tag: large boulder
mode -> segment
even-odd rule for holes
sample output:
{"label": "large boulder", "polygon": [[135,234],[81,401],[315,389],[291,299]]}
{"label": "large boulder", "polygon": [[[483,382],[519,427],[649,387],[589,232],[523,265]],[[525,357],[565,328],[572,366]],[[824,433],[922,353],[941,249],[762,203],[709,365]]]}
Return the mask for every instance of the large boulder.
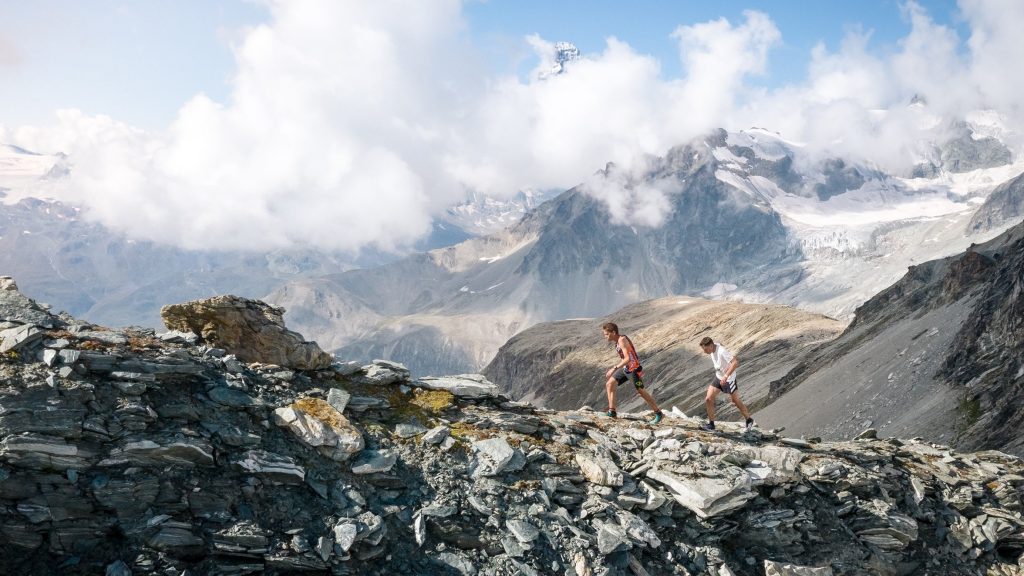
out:
{"label": "large boulder", "polygon": [[263,302],[229,295],[165,306],[161,310],[161,318],[168,329],[198,334],[205,342],[227,350],[243,361],[274,364],[285,367],[306,370],[328,369],[332,362],[332,356],[324,351],[314,342],[305,341],[301,335],[286,328],[283,319],[284,309],[273,307]]}

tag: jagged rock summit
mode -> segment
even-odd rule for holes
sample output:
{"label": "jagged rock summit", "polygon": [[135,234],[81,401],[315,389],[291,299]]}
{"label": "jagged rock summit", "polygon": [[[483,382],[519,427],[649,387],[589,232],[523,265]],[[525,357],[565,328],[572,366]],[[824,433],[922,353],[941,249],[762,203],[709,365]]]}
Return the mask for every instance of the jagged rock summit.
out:
{"label": "jagged rock summit", "polygon": [[479,375],[417,381],[402,365],[381,360],[365,366],[337,363],[324,370],[296,370],[263,363],[246,363],[225,350],[176,333],[158,335],[145,329],[108,330],[65,316],[47,316],[52,328],[13,319],[21,312],[4,309],[0,322],[39,331],[40,336],[16,342],[0,359],[0,574],[223,574],[596,575],[1022,574],[1024,463],[995,451],[968,454],[916,440],[881,439],[869,431],[853,441],[822,443],[721,423],[719,433],[700,432],[696,421],[675,412],[656,428],[631,413],[613,421],[588,410],[554,411],[508,401]]}
{"label": "jagged rock summit", "polygon": [[270,306],[263,302],[230,295],[225,295],[162,307],[160,312],[161,318],[168,329],[198,334],[206,342],[223,348],[244,361],[277,364],[285,367],[308,370],[326,369],[331,365],[333,358],[315,343],[305,341],[300,334],[286,329],[283,318],[284,310]]}

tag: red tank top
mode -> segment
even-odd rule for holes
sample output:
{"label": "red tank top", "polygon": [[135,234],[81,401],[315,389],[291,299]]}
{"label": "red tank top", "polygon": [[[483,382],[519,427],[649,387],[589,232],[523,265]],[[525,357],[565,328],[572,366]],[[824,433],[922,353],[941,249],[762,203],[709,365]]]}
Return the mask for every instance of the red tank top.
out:
{"label": "red tank top", "polygon": [[629,338],[623,335],[620,339],[624,339],[626,343],[626,348],[624,351],[619,344],[619,341],[616,342],[616,350],[620,358],[627,358],[628,354],[628,362],[624,369],[628,372],[633,372],[641,366],[634,346]]}

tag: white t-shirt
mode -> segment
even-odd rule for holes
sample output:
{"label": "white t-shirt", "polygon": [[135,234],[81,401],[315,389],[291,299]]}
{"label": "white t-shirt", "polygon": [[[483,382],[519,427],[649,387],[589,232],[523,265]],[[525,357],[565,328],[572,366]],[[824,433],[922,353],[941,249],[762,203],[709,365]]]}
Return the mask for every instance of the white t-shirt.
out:
{"label": "white t-shirt", "polygon": [[[715,349],[710,355],[714,365],[716,377],[720,380],[724,376],[729,364],[733,361],[733,356],[725,347],[720,344],[715,344]],[[727,382],[731,383],[736,380],[736,370],[730,376]]]}

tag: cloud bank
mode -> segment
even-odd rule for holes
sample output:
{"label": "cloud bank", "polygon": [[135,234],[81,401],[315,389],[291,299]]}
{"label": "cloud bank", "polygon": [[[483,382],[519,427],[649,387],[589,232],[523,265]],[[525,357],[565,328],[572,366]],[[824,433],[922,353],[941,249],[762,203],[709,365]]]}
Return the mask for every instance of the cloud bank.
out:
{"label": "cloud bank", "polygon": [[[836,51],[815,47],[804,81],[768,91],[753,84],[783,37],[769,15],[751,10],[738,23],[722,19],[678,27],[672,35],[685,75],[665,79],[661,62],[610,36],[603,50],[568,63],[563,74],[550,76],[555,39],[524,38],[537,54],[537,68],[528,78],[490,76],[474,54],[458,0],[388,1],[284,0],[269,2],[269,23],[247,30],[234,48],[236,64],[229,97],[220,103],[200,94],[183,103],[173,124],[160,133],[145,132],[111,118],[70,110],[60,111],[51,127],[0,127],[4,139],[34,151],[68,153],[73,174],[49,191],[54,197],[83,205],[87,216],[132,236],[186,247],[260,250],[299,245],[335,250],[400,249],[429,232],[431,218],[472,190],[500,197],[525,188],[569,188],[611,161],[626,169],[715,128],[767,127],[822,153],[859,157],[889,169],[906,168],[918,146],[973,110],[993,110],[1007,131],[1003,136],[1019,148],[1024,118],[1024,77],[1009,73],[1024,57],[1024,3],[1013,0],[961,0],[960,8],[971,35],[962,39],[911,1],[903,9],[912,29],[894,52],[881,56],[870,50],[870,34],[851,32]],[[657,225],[670,189],[599,185],[588,186],[612,208],[636,205],[634,225]],[[924,97],[927,107],[907,107],[913,96]]]}

